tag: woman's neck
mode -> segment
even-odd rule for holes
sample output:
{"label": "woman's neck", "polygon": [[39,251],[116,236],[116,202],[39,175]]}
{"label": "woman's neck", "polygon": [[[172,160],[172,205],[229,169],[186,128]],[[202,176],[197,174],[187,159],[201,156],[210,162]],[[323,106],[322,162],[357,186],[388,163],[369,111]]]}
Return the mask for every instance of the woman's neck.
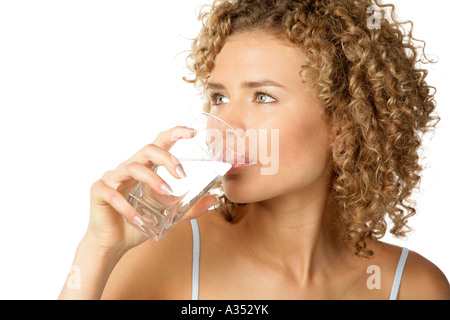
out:
{"label": "woman's neck", "polygon": [[291,273],[300,282],[305,283],[311,280],[315,273],[321,271],[324,265],[337,262],[343,250],[348,250],[343,245],[334,227],[337,216],[336,208],[328,202],[329,197],[328,184],[318,180],[315,184],[301,190],[297,190],[265,201],[248,204],[243,208],[244,212],[241,222],[242,234],[252,253],[267,264],[275,268]]}

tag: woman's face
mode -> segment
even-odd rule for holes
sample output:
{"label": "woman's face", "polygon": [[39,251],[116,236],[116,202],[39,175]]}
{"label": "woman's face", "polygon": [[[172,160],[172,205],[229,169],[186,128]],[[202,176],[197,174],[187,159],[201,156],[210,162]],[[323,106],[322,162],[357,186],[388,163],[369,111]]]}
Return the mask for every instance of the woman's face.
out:
{"label": "woman's face", "polygon": [[244,130],[250,138],[246,138],[247,146],[246,155],[251,158],[256,154],[257,164],[225,175],[223,181],[224,192],[231,201],[239,203],[257,202],[273,198],[286,193],[299,191],[310,186],[324,176],[331,154],[330,126],[321,103],[315,96],[314,92],[300,77],[301,66],[306,64],[305,56],[301,50],[288,42],[263,33],[242,33],[230,36],[221,51],[216,57],[215,64],[208,82],[207,91],[211,101],[211,113],[218,116],[234,128]]}

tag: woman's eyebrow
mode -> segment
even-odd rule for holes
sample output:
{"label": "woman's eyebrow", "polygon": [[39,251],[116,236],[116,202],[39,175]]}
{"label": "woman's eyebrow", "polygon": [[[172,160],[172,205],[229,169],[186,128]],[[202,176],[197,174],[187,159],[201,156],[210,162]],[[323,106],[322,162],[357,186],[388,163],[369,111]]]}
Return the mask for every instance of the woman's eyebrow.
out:
{"label": "woman's eyebrow", "polygon": [[[271,86],[278,87],[286,89],[285,86],[282,85],[274,81],[270,80],[260,80],[256,81],[245,81],[240,84],[244,88],[254,88]],[[213,89],[214,90],[224,90],[225,88],[224,84],[212,82],[208,82],[207,86],[206,87],[207,90]]]}
{"label": "woman's eyebrow", "polygon": [[225,88],[225,86],[219,83],[209,82],[208,82],[206,86],[206,89],[209,90],[224,90]]}
{"label": "woman's eyebrow", "polygon": [[241,86],[245,88],[255,88],[268,86],[272,86],[276,87],[285,88],[284,86],[274,81],[270,80],[260,80],[258,81],[246,81],[241,83]]}

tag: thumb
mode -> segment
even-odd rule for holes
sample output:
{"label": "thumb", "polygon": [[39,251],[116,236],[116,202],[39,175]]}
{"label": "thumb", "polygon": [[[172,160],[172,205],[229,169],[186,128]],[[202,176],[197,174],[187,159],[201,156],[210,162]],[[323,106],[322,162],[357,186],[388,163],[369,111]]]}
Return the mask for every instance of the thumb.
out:
{"label": "thumb", "polygon": [[184,217],[183,219],[193,219],[197,218],[204,213],[212,206],[217,202],[218,202],[218,196],[207,194],[209,195],[204,195],[187,213]]}

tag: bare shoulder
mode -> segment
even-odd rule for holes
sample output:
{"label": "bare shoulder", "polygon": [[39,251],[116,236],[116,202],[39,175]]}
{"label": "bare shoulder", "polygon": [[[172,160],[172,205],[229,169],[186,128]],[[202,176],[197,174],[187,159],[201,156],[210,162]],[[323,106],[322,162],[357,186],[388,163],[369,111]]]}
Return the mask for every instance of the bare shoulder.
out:
{"label": "bare shoulder", "polygon": [[[400,300],[425,300],[450,299],[450,288],[449,283],[443,272],[433,263],[421,255],[409,249],[409,251],[403,271],[397,298]],[[389,271],[386,284],[387,288],[391,288],[396,270],[402,250],[401,247],[379,241],[374,244],[374,250],[377,261],[381,265],[386,266]]]}
{"label": "bare shoulder", "polygon": [[190,221],[184,221],[179,223],[159,242],[148,240],[136,247],[128,251],[117,264],[109,278],[101,299],[125,300],[130,299],[191,299],[192,237],[192,231]]}
{"label": "bare shoulder", "polygon": [[433,263],[414,251],[410,251],[406,262],[399,292],[398,299],[402,299],[411,300],[416,299],[425,300],[429,299],[434,300],[450,300],[450,286],[448,280],[442,271],[435,265]]}

